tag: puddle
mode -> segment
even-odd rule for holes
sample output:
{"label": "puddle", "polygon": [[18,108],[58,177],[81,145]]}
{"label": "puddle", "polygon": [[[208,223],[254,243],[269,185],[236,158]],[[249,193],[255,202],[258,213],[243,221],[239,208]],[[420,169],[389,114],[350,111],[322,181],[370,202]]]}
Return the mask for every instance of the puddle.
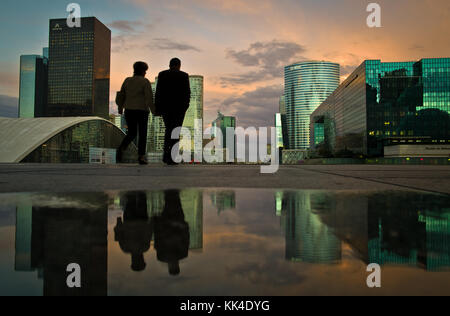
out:
{"label": "puddle", "polygon": [[[292,191],[250,189],[225,190],[221,189],[189,189],[179,191],[117,192],[66,194],[0,194],[0,295],[174,295],[178,296],[215,295],[235,296],[324,295],[421,295],[435,294],[450,295],[450,197],[412,192]],[[367,288],[367,266],[374,262],[381,266],[381,289]],[[81,272],[81,288],[67,288],[67,266],[73,263],[79,265]]]}

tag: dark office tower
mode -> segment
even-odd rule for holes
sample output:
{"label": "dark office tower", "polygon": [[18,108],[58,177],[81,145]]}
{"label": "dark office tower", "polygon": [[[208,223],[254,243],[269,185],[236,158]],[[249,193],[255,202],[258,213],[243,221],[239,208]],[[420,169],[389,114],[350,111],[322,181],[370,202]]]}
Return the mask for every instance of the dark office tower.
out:
{"label": "dark office tower", "polygon": [[108,119],[109,115],[110,62],[111,46],[111,31],[94,17],[81,18],[81,28],[68,27],[65,19],[58,19],[50,20],[49,57],[48,100],[47,116],[52,117],[97,116]]}
{"label": "dark office tower", "polygon": [[22,55],[20,58],[20,76],[19,109],[19,118],[26,118],[43,117],[45,114],[45,108],[47,104],[47,88],[48,66],[48,59],[46,55],[46,50],[44,47],[44,56],[34,55]]}

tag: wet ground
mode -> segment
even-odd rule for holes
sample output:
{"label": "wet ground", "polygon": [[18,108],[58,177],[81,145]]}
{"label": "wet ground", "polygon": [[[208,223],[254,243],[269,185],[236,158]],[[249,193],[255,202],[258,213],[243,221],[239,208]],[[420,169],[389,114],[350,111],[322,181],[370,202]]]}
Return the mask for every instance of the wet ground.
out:
{"label": "wet ground", "polygon": [[[0,195],[0,295],[223,295],[227,296],[248,295],[348,295],[437,294],[450,295],[450,195],[398,190],[381,191],[351,190],[337,191],[209,188],[175,190],[84,193],[13,193]],[[367,285],[367,266],[372,263],[381,265],[381,288],[370,289]],[[74,263],[81,268],[81,288],[67,288],[67,266]]]}

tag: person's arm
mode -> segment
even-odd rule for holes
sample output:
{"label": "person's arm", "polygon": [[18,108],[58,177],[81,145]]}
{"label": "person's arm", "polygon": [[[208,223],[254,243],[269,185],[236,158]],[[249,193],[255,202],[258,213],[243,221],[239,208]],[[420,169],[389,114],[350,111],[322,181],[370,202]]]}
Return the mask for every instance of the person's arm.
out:
{"label": "person's arm", "polygon": [[[128,79],[126,79],[123,83],[120,92],[121,96],[121,100],[118,101],[120,101],[118,105],[118,111],[120,115],[122,115],[124,110],[124,104],[126,97],[126,85],[128,81]],[[117,99],[116,102],[117,104]]]}
{"label": "person's arm", "polygon": [[152,114],[156,114],[156,110],[153,99],[153,93],[150,81],[148,80],[146,80],[144,92],[145,94],[145,101],[146,105],[150,110]]}

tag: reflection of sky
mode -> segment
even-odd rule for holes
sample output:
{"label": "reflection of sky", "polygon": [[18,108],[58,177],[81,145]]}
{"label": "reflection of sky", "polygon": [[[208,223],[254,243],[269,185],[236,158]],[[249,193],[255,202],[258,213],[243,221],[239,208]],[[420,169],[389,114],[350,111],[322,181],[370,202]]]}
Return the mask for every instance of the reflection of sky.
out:
{"label": "reflection of sky", "polygon": [[[313,226],[307,228],[306,232],[327,230],[336,231],[341,241],[341,259],[334,265],[286,261],[285,257],[286,247],[285,225],[290,222],[282,218],[288,215],[285,203],[280,216],[276,215],[276,192],[269,190],[239,189],[235,191],[236,208],[224,211],[219,215],[210,198],[210,194],[219,190],[204,190],[203,195],[203,248],[201,252],[191,251],[188,258],[181,261],[181,275],[175,278],[168,275],[167,265],[157,261],[153,245],[145,255],[147,266],[145,271],[136,274],[130,270],[130,255],[124,254],[114,239],[114,229],[117,217],[123,216],[114,197],[114,193],[110,193],[108,203],[116,205],[108,214],[108,294],[113,295],[266,295],[341,294],[423,294],[450,294],[450,272],[430,273],[420,268],[389,264],[382,267],[383,279],[383,288],[375,291],[366,288],[366,263],[359,259],[358,242],[368,243],[367,228],[368,194],[360,192],[328,192],[306,191],[283,193],[286,202],[299,196],[303,199],[311,198],[311,202],[303,201],[292,206],[298,213],[311,212],[322,221],[308,221],[304,224]],[[1,213],[9,214],[16,209],[8,205],[8,198],[11,204],[21,202],[20,195],[3,195],[0,211],[0,295],[13,293],[42,294],[42,281],[38,280],[37,272],[25,273],[14,272],[15,231],[13,225],[3,225]],[[57,204],[89,208],[96,199],[91,193],[86,199],[79,194],[47,198],[56,209]],[[22,202],[35,201],[36,205],[45,205],[45,195],[23,195]],[[429,208],[438,214],[448,202],[440,196]],[[355,238],[352,233],[366,231],[365,239],[359,235]],[[391,193],[385,200],[396,200],[396,193]],[[308,210],[298,209],[304,206],[316,208]],[[305,231],[301,231],[299,237],[304,238]],[[186,218],[191,210],[185,209]],[[323,235],[310,235],[317,239]],[[406,197],[398,192],[398,197]],[[295,220],[305,220],[299,217]],[[407,204],[403,209],[408,210]]]}

